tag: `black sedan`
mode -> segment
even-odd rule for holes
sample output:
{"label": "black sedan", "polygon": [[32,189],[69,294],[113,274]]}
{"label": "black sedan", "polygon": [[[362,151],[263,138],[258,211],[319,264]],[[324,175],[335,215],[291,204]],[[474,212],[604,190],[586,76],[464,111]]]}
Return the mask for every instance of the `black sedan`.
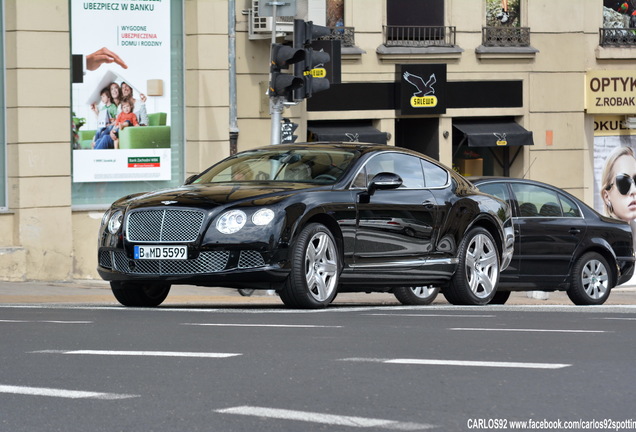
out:
{"label": "black sedan", "polygon": [[157,306],[166,298],[172,284],[192,284],[204,286],[275,290],[287,307],[318,308],[327,306],[340,291],[391,292],[404,304],[423,304],[431,301],[431,292],[441,287],[448,300],[457,304],[487,304],[495,294],[500,274],[510,263],[514,244],[511,212],[507,203],[481,192],[462,177],[421,154],[401,148],[364,144],[315,143],[269,146],[239,153],[188,179],[182,187],[126,196],[115,202],[105,214],[99,231],[98,270],[102,278],[111,282],[112,291],[119,302],[127,306]]}
{"label": "black sedan", "polygon": [[631,228],[627,223],[601,215],[574,196],[558,188],[536,181],[508,178],[469,178],[480,190],[507,201],[512,208],[515,233],[515,251],[511,265],[502,273],[498,291],[491,303],[505,303],[512,291],[537,290],[548,291],[565,290],[572,303],[579,305],[594,305],[603,304],[609,296],[612,288],[629,280],[634,273],[634,254]]}

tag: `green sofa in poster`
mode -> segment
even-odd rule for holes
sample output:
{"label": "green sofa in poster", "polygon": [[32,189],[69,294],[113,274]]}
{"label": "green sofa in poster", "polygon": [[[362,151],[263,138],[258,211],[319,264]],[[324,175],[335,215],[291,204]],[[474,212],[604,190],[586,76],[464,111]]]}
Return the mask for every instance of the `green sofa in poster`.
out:
{"label": "green sofa in poster", "polygon": [[[149,121],[149,126],[128,127],[119,132],[119,148],[124,149],[170,148],[170,126],[166,126],[167,117],[167,113],[153,113],[148,115]],[[91,149],[92,141],[95,134],[95,130],[80,130],[78,133],[79,137],[79,141],[81,149]]]}

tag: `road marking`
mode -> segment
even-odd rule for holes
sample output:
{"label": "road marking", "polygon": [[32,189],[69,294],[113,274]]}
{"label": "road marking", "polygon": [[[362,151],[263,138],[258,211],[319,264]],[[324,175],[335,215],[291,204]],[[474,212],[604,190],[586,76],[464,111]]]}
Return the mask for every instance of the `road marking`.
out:
{"label": "road marking", "polygon": [[91,324],[94,322],[92,321],[69,321],[47,320],[10,320],[0,319],[0,322],[7,323],[40,323],[63,324]]}
{"label": "road marking", "polygon": [[636,318],[626,318],[610,317],[602,318],[602,319],[609,320],[636,320]]}
{"label": "road marking", "polygon": [[94,392],[71,390],[48,388],[5,385],[0,385],[0,393],[18,394],[23,395],[42,396],[77,399],[91,399],[112,400],[139,397],[139,395],[118,394],[110,393]]}
{"label": "road marking", "polygon": [[489,331],[512,332],[544,332],[567,333],[607,333],[607,331],[597,330],[576,330],[554,329],[522,329],[500,328],[449,328],[449,330],[460,331]]}
{"label": "road marking", "polygon": [[571,364],[549,363],[510,362],[471,361],[446,360],[436,359],[385,359],[363,358],[345,358],[340,361],[371,362],[376,362],[388,364],[426,365],[452,366],[475,367],[515,368],[544,369],[558,369],[572,366]]}
{"label": "road marking", "polygon": [[263,324],[243,324],[221,323],[182,323],[182,325],[197,326],[206,326],[229,327],[261,327],[284,328],[342,328],[342,326],[316,325],[303,325]]}
{"label": "road marking", "polygon": [[421,430],[434,428],[434,425],[402,422],[391,420],[327,414],[312,412],[249,406],[239,406],[230,408],[215,410],[219,413],[261,417],[277,419],[300,421],[323,424],[334,426],[342,426],[364,428],[368,428],[381,427],[386,429],[399,430]]}
{"label": "road marking", "polygon": [[34,351],[31,353],[45,353],[71,355],[93,355],[116,356],[134,356],[167,357],[179,357],[202,358],[226,358],[243,355],[236,353],[224,353],[202,352],[180,352],[158,351],[120,351],[98,350],[75,350],[71,351],[59,350],[43,350],[41,351]]}
{"label": "road marking", "polygon": [[450,314],[401,314],[397,313],[393,314],[383,314],[377,313],[375,314],[362,314],[369,316],[379,316],[402,317],[441,317],[464,318],[495,318],[497,315],[472,315]]}

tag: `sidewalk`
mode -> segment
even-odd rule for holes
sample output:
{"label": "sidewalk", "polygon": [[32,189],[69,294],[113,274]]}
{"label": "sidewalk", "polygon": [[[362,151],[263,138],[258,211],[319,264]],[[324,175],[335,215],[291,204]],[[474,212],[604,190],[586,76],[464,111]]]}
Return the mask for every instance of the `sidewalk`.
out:
{"label": "sidewalk", "polygon": [[[47,282],[37,281],[15,282],[0,281],[0,304],[88,304],[108,306],[119,305],[112,294],[108,283],[100,280],[78,280],[67,282]],[[278,295],[268,295],[266,291],[255,291],[251,297],[243,297],[234,289],[201,287],[185,285],[174,285],[164,304],[175,305],[199,305],[204,306],[250,304],[283,305]],[[546,293],[538,292],[531,293],[523,292],[513,292],[507,304],[539,305],[573,305],[564,291]],[[384,293],[340,293],[333,304],[375,304],[396,305],[400,304],[392,294]],[[636,305],[636,278],[628,283],[614,289],[605,305]],[[448,304],[441,293],[433,304]]]}

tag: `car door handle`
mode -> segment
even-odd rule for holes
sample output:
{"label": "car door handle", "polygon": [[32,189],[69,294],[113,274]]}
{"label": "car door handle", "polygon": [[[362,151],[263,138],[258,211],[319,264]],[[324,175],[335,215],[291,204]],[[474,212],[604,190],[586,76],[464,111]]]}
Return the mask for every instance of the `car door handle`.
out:
{"label": "car door handle", "polygon": [[432,209],[433,208],[435,204],[431,201],[429,200],[425,200],[422,204],[425,208],[430,209]]}
{"label": "car door handle", "polygon": [[572,227],[569,231],[570,234],[575,235],[580,234],[581,230],[579,228]]}

